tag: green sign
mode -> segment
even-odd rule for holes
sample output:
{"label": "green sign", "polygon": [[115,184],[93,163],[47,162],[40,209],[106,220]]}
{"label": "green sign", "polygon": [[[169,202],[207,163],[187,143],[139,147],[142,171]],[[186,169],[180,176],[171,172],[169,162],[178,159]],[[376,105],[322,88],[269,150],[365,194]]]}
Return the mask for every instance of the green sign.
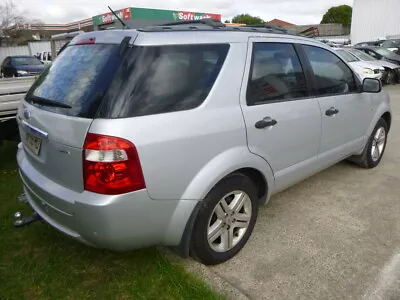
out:
{"label": "green sign", "polygon": [[[116,21],[116,19],[115,15],[110,12],[104,14],[95,16],[93,18],[93,24],[95,25],[99,25],[108,24],[112,23]],[[123,9],[116,11],[115,12],[119,18],[123,20],[127,20],[131,19],[131,10],[130,8],[127,8]]]}
{"label": "green sign", "polygon": [[216,14],[197,12],[182,11],[162,10],[155,9],[139,8],[131,8],[131,14],[133,19],[146,19],[157,20],[176,21],[180,21],[199,20],[205,18],[213,18],[221,20],[221,14]]}
{"label": "green sign", "polygon": [[[126,8],[116,11],[116,13],[122,20],[137,19],[159,20],[170,21],[180,21],[199,20],[205,18],[213,18],[221,20],[221,14],[214,14],[197,12],[181,11],[164,10],[141,8]],[[110,12],[104,14],[95,16],[93,18],[93,24],[97,26],[99,25],[108,24],[115,22],[116,17]]]}

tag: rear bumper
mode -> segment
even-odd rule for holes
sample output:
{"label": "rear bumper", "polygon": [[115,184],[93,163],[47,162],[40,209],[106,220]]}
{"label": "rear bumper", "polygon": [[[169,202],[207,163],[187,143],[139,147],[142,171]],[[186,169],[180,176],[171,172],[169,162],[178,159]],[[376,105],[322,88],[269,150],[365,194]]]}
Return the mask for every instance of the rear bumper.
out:
{"label": "rear bumper", "polygon": [[171,246],[177,246],[180,242],[187,223],[192,212],[198,201],[188,200],[151,200],[146,190],[115,196],[97,194],[85,191],[78,193],[68,189],[54,182],[40,174],[29,162],[26,157],[23,148],[19,147],[17,157],[20,170],[20,174],[28,201],[32,208],[48,223],[60,231],[83,243],[96,247],[120,251],[161,244]]}

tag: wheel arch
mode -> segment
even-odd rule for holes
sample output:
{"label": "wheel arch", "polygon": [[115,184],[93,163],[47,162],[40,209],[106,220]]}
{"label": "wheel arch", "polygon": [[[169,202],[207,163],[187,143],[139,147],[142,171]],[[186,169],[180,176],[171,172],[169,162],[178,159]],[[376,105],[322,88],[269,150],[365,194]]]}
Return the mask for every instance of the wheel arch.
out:
{"label": "wheel arch", "polygon": [[388,126],[388,131],[390,131],[391,123],[392,118],[390,112],[386,111],[388,112],[386,112],[380,117],[383,119],[384,119]]}
{"label": "wheel arch", "polygon": [[[229,160],[230,162],[235,161],[234,167],[229,167],[219,172],[217,176],[214,177],[214,180],[210,180],[206,183],[207,189],[202,190],[201,195],[202,195],[201,200],[208,194],[215,185],[228,176],[233,173],[241,173],[249,177],[256,185],[259,193],[260,201],[260,205],[267,203],[270,197],[274,187],[274,179],[273,172],[269,164],[261,157],[250,152],[247,147],[230,150],[222,156],[214,159],[207,165],[193,181],[183,195],[190,195],[190,186],[194,186],[194,182],[201,182],[203,178],[207,178],[214,171],[216,166],[221,166],[221,161]],[[190,217],[187,223],[179,245],[175,249],[178,254],[183,257],[189,257],[191,236],[195,221],[203,201],[198,201],[197,205],[191,213]]]}

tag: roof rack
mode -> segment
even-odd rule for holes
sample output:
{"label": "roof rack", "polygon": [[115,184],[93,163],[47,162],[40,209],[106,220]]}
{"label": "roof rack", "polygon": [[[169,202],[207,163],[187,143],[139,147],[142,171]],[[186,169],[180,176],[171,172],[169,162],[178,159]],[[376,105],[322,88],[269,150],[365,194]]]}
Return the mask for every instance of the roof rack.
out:
{"label": "roof rack", "polygon": [[137,31],[148,32],[178,31],[211,31],[246,32],[269,33],[283,34],[292,35],[297,35],[290,32],[286,29],[282,27],[274,25],[268,24],[251,25],[239,26],[227,26],[223,23],[216,19],[210,18],[203,18],[205,19],[174,22],[158,25],[154,25],[139,29]]}
{"label": "roof rack", "polygon": [[170,26],[189,25],[194,25],[198,24],[201,25],[205,25],[209,26],[213,28],[217,28],[226,27],[225,24],[216,19],[212,18],[202,18],[204,19],[197,20],[193,20],[174,22],[167,23],[157,26]]}
{"label": "roof rack", "polygon": [[241,27],[249,28],[260,29],[264,29],[274,31],[278,31],[281,33],[287,33],[288,31],[288,30],[280,26],[269,24],[257,24],[253,25],[246,25]]}

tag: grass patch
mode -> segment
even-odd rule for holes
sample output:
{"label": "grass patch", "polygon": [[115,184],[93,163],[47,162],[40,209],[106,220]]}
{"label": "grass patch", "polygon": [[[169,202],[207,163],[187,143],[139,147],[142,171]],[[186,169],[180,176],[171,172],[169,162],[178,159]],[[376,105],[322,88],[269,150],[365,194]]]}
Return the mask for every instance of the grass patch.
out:
{"label": "grass patch", "polygon": [[31,211],[26,204],[18,203],[15,199],[22,191],[21,183],[18,174],[15,160],[16,144],[7,142],[0,149],[0,299],[181,299],[223,299],[202,282],[190,274],[186,273],[181,266],[172,262],[154,248],[145,249],[124,253],[116,253],[91,248],[81,244],[62,234],[43,222],[38,222],[21,229],[15,229],[12,225],[14,211],[21,211],[27,214]]}

